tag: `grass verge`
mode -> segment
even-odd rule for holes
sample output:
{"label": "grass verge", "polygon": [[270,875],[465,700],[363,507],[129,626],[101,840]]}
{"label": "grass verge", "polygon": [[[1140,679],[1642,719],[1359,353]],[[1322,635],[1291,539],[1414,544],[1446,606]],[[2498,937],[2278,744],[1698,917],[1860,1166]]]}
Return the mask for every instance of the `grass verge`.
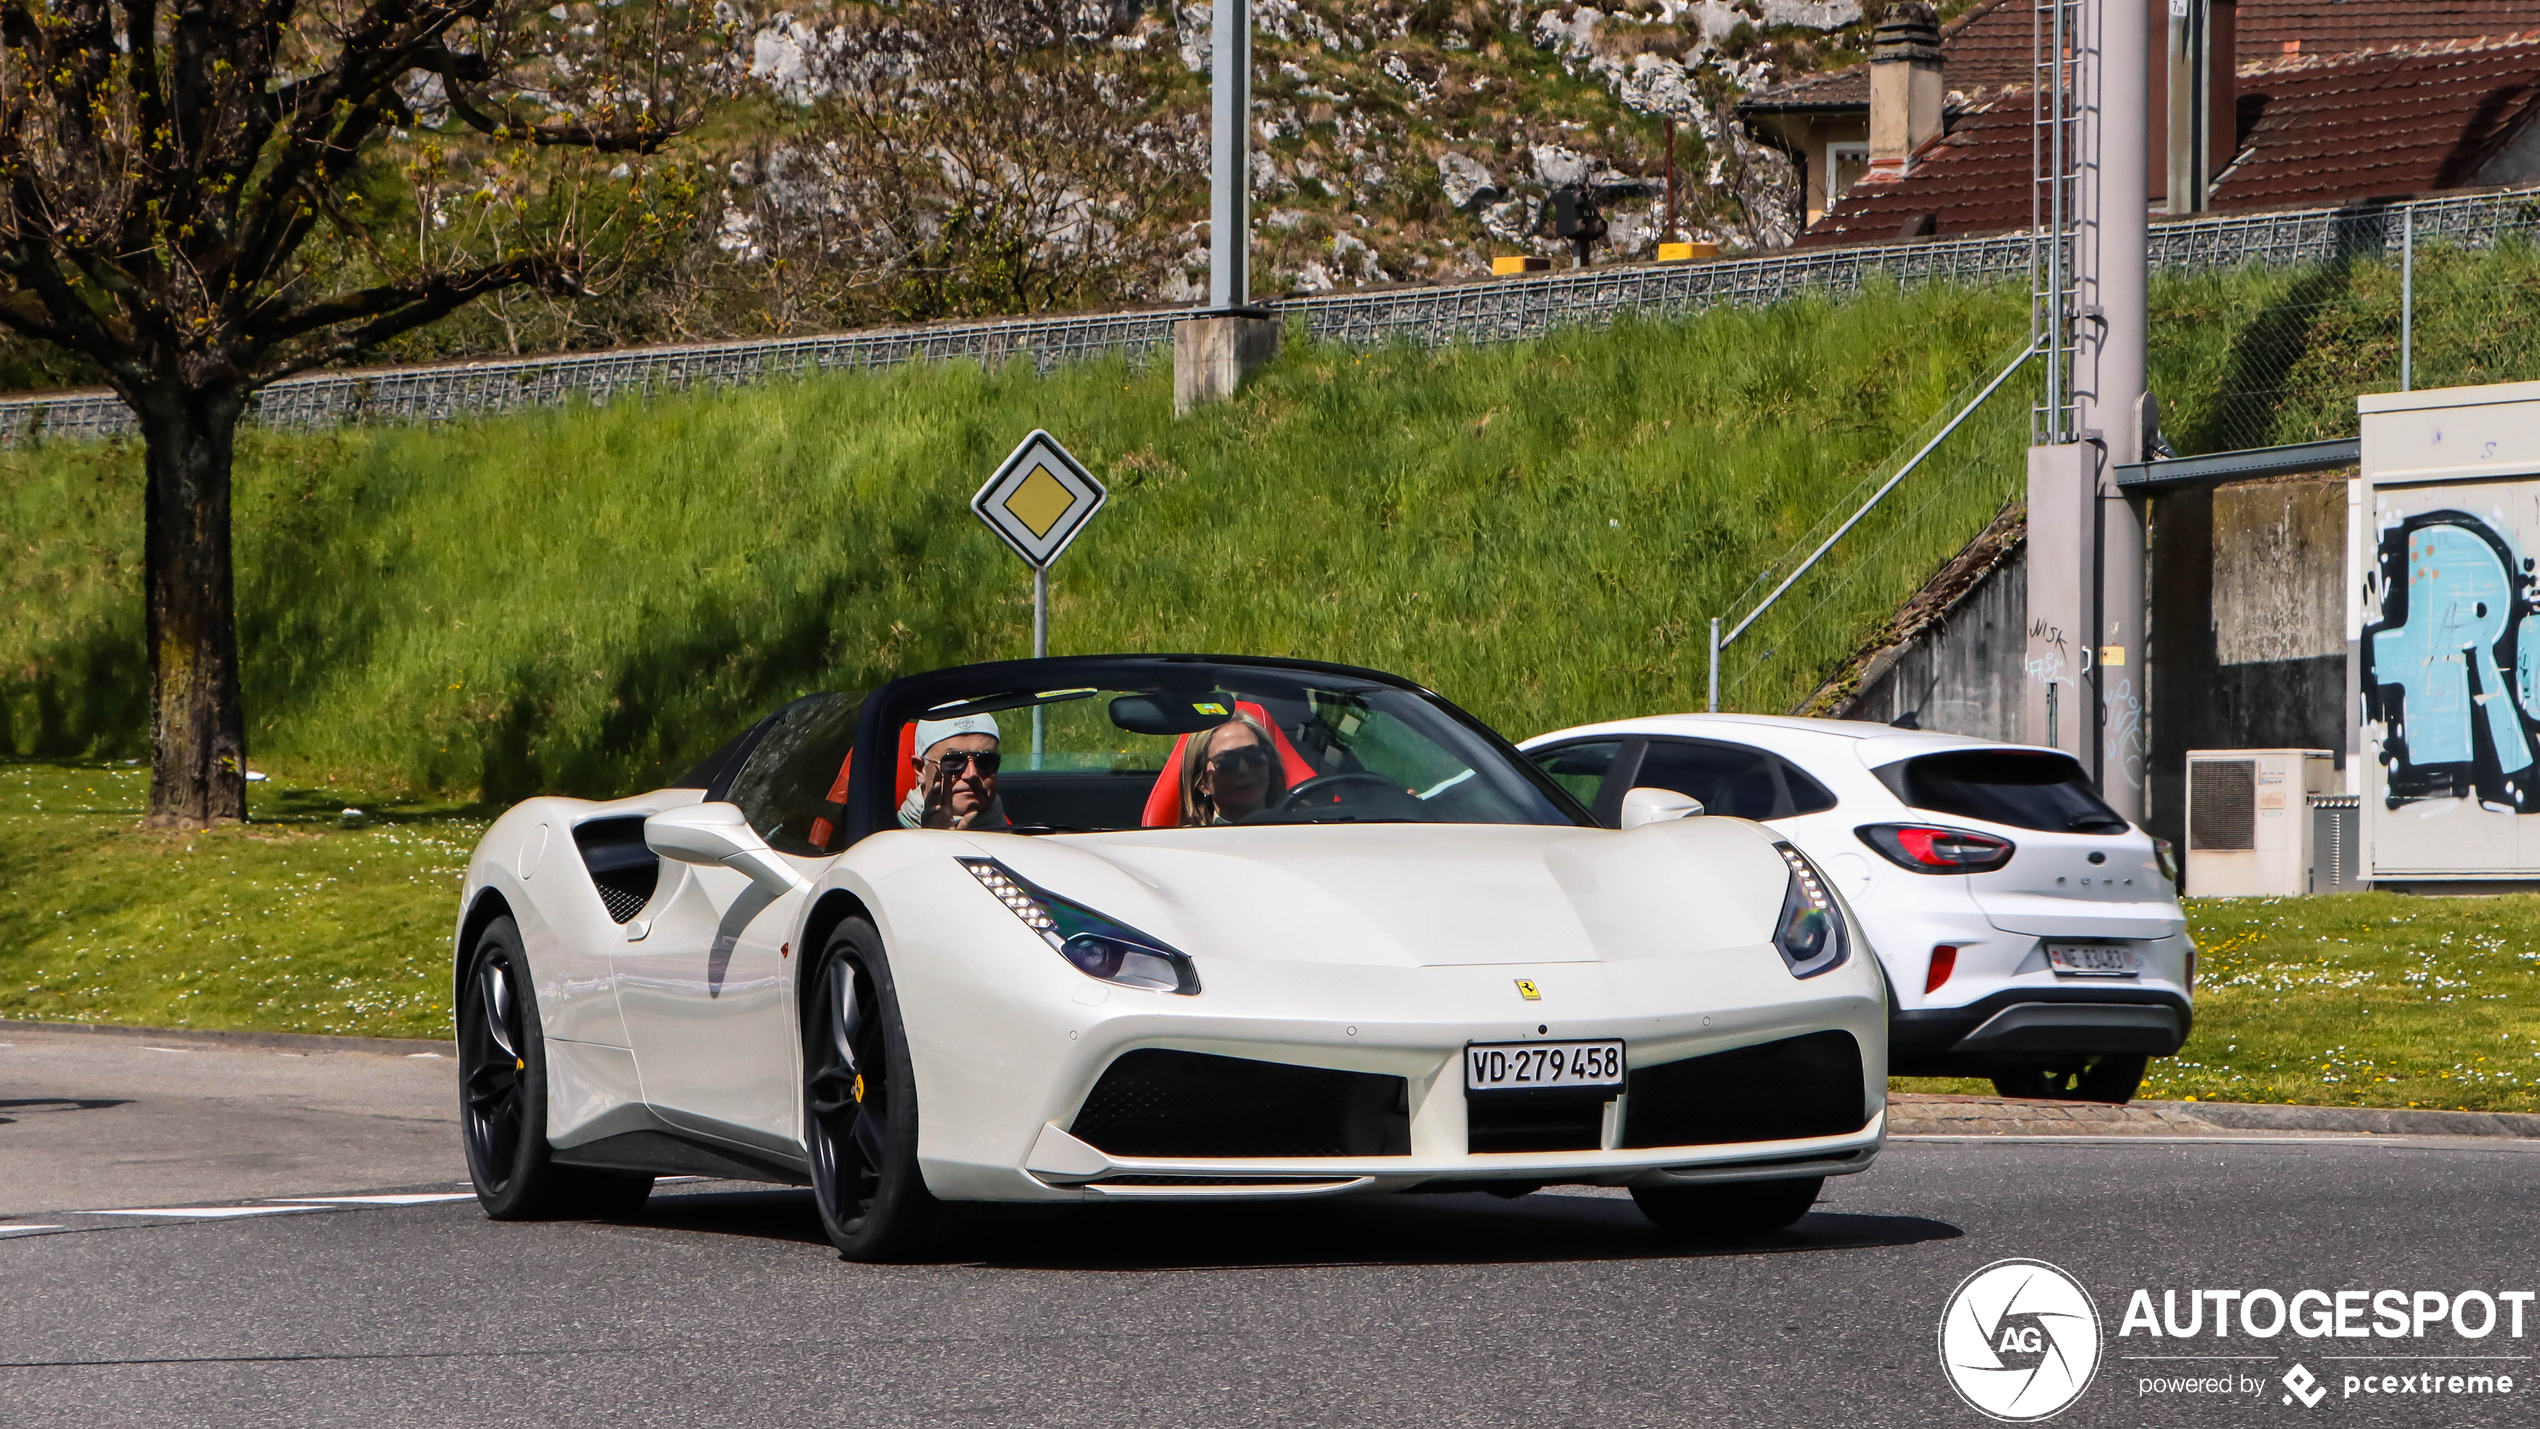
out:
{"label": "grass verge", "polygon": [[[140,831],[147,773],[119,762],[0,762],[0,863],[10,874],[0,905],[0,1018],[389,1036],[450,1036],[446,948],[467,853],[487,822],[479,808],[266,782],[252,786],[253,824],[188,836]],[[2540,896],[2446,899],[2363,893],[2301,900],[2190,900],[2191,921],[2203,951],[2196,1032],[2181,1056],[2158,1062],[2143,1094],[2157,1098],[2540,1112]],[[1991,1092],[1987,1083],[1898,1078],[1904,1090]],[[346,806],[362,809],[366,827],[343,828]]]}
{"label": "grass verge", "polygon": [[[250,786],[251,823],[187,835],[143,831],[148,770],[120,762],[0,762],[0,1018],[378,1036],[450,1036],[448,945],[466,857],[488,820],[468,807],[264,781]],[[347,807],[361,809],[363,828],[345,828]]]}

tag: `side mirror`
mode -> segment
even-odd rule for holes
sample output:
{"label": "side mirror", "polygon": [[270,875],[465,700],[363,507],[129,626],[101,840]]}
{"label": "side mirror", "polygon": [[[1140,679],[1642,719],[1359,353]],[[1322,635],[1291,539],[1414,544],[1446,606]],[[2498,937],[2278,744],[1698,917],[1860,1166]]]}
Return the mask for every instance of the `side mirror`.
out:
{"label": "side mirror", "polygon": [[1651,824],[1678,820],[1704,814],[1704,806],[1700,801],[1677,791],[1652,787],[1634,787],[1623,796],[1619,818],[1619,828],[1629,830]]}
{"label": "side mirror", "polygon": [[646,845],[659,856],[684,863],[728,867],[742,873],[772,897],[809,886],[749,825],[742,810],[727,801],[686,806],[649,817],[643,826]]}

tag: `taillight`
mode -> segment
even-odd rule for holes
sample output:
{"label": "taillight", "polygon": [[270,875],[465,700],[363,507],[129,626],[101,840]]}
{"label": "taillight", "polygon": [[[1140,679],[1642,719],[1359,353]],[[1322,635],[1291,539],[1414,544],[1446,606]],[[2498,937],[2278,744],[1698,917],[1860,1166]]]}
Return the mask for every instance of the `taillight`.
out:
{"label": "taillight", "polygon": [[2005,867],[2016,851],[2015,844],[1997,837],[1972,831],[1932,826],[1891,824],[1862,826],[1855,831],[1860,839],[1896,865],[1921,873],[1954,874],[1992,871]]}
{"label": "taillight", "polygon": [[1953,945],[1936,945],[1932,951],[1926,985],[1926,994],[1935,991],[1947,981],[1954,971],[1954,963],[1959,949]]}
{"label": "taillight", "polygon": [[2181,883],[2181,870],[2174,844],[2165,839],[2155,838],[2154,842],[2157,861],[2162,874],[2175,888]]}

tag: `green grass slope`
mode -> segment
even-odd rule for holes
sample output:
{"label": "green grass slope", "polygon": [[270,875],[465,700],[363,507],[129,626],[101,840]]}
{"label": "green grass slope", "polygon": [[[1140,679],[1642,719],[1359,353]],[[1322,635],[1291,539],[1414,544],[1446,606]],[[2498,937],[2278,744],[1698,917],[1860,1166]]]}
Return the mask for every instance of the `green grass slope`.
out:
{"label": "green grass slope", "polygon": [[[1359,350],[1296,346],[1233,402],[1175,421],[1167,370],[915,368],[439,427],[248,437],[237,473],[239,591],[251,757],[259,768],[415,790],[612,793],[660,779],[775,702],[812,689],[863,688],[906,671],[1029,651],[1028,574],[966,510],[967,498],[1013,443],[1036,426],[1054,431],[1113,489],[1112,503],[1055,571],[1053,650],[1217,650],[1308,656],[1391,668],[1430,683],[1514,736],[1585,719],[1699,705],[1706,622],[1960,391],[1995,367],[2025,323],[2016,293],[1935,290],[1783,305],[1486,348]],[[24,754],[130,757],[144,740],[137,584],[139,458],[133,449],[57,444],[1,455],[0,748]],[[2016,468],[1948,489],[1951,519],[1885,551],[1891,577],[1822,637],[1831,659],[1992,514]],[[1798,669],[1742,689],[1748,707],[1785,706],[1814,676]],[[2007,435],[2025,427],[2024,403],[2005,402],[1986,419]]]}

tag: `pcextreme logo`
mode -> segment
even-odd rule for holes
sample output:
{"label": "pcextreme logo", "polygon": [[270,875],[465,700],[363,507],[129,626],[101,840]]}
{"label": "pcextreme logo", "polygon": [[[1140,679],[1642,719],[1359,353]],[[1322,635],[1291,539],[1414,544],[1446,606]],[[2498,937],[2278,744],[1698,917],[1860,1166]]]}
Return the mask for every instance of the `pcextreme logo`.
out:
{"label": "pcextreme logo", "polygon": [[2102,1358],[2102,1326],[2094,1304],[2080,1284],[2060,1268],[2042,1261],[2009,1258],[1983,1267],[1964,1281],[1947,1301],[1939,1331],[1939,1352],[1944,1372],[1959,1395],[1978,1412],[2005,1422],[2033,1422],[2050,1418],[2072,1405],[2090,1385]]}

